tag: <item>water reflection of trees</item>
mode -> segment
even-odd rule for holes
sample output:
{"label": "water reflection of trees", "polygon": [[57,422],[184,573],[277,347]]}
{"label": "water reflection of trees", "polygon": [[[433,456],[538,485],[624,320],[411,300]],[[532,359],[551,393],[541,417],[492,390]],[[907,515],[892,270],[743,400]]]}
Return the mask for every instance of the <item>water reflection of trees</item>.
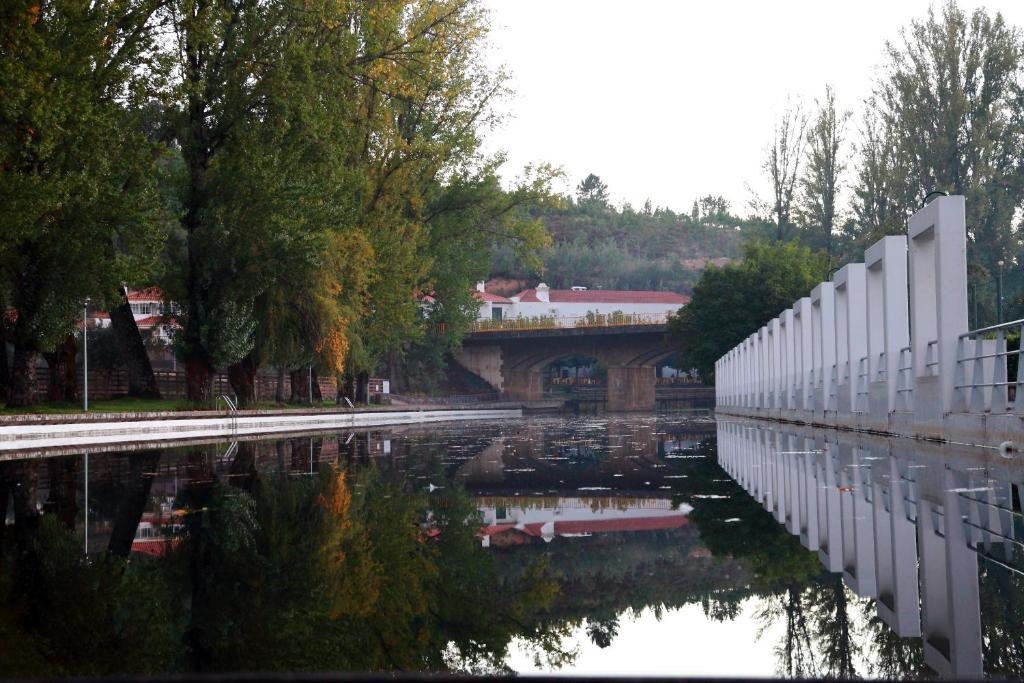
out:
{"label": "water reflection of trees", "polygon": [[83,555],[80,535],[62,514],[36,514],[29,495],[37,465],[4,468],[2,495],[25,499],[14,507],[18,532],[0,545],[0,639],[6,652],[0,665],[0,675],[100,675],[124,672],[320,670],[500,670],[513,636],[525,640],[539,657],[559,662],[569,655],[561,650],[562,627],[542,617],[559,589],[542,562],[532,564],[516,577],[499,576],[494,555],[481,548],[476,535],[478,514],[468,494],[450,487],[434,493],[408,491],[402,479],[383,475],[374,466],[322,467],[314,476],[264,476],[256,472],[250,451],[240,448],[225,477],[218,476],[202,450],[189,454],[186,481],[177,498],[182,540],[160,557],[124,553],[126,533],[118,526],[133,515],[137,526],[156,462],[140,457],[106,511],[114,521],[109,551]]}

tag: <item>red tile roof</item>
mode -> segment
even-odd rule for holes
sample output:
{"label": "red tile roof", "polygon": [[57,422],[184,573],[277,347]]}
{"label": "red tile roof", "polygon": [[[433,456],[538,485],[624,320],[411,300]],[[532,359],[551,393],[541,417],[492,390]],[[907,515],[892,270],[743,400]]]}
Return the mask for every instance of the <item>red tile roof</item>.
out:
{"label": "red tile roof", "polygon": [[164,296],[161,288],[154,286],[139,290],[128,290],[127,297],[129,301],[163,301]]}
{"label": "red tile roof", "polygon": [[512,303],[510,299],[502,296],[486,292],[473,291],[473,295],[474,299],[484,302],[505,303]]}
{"label": "red tile roof", "polygon": [[[635,304],[668,304],[681,306],[690,303],[690,297],[672,292],[654,291],[598,290],[571,290],[549,289],[549,299],[551,303],[612,303]],[[521,302],[540,302],[534,287],[523,291],[518,296]]]}
{"label": "red tile roof", "polygon": [[137,319],[136,323],[139,329],[156,327],[167,324],[172,326],[176,325],[176,320],[172,318],[167,318],[158,315]]}

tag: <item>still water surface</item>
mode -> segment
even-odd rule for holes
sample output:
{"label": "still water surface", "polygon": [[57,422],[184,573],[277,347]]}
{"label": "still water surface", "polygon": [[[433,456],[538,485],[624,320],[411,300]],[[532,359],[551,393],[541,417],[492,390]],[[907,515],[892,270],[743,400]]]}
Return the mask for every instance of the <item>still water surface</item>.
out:
{"label": "still water surface", "polygon": [[937,674],[1011,676],[1024,675],[1024,584],[1020,572],[1022,465],[997,453],[722,419],[650,416],[537,418],[497,423],[451,424],[111,453],[80,454],[0,462],[0,652],[0,676],[216,671],[444,670],[579,674],[931,677]]}

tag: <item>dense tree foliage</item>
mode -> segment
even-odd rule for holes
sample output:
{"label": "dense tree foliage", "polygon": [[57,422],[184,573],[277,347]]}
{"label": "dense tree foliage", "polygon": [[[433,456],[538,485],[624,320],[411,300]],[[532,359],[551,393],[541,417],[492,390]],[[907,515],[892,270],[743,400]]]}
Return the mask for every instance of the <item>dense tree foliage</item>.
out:
{"label": "dense tree foliage", "polygon": [[[268,363],[293,373],[293,387],[300,387],[308,367],[336,376],[367,375],[390,352],[406,353],[432,322],[441,322],[454,336],[426,344],[449,348],[468,317],[471,283],[487,276],[489,246],[503,243],[530,264],[547,239],[542,226],[525,208],[545,194],[554,170],[540,166],[507,191],[497,180],[503,158],[480,153],[481,136],[497,121],[492,104],[505,94],[505,75],[484,63],[482,50],[488,27],[486,12],[476,0],[377,2],[217,2],[132,0],[110,6],[59,1],[5,4],[0,49],[0,158],[4,237],[0,250],[0,307],[18,312],[2,332],[16,347],[9,403],[20,406],[32,401],[36,358],[41,352],[74,369],[74,344],[67,341],[86,297],[119,311],[124,301],[121,285],[159,284],[178,306],[175,348],[186,369],[188,399],[210,403],[213,372],[225,367],[242,402],[252,400],[255,372]],[[423,311],[417,297],[434,291],[446,295],[445,310]],[[8,389],[6,353],[0,383]],[[121,338],[125,351],[142,348]]]}
{"label": "dense tree foliage", "polygon": [[808,294],[811,288],[827,276],[827,260],[824,255],[793,243],[770,244],[752,242],[747,244],[742,262],[718,268],[707,268],[694,288],[691,302],[669,320],[669,337],[679,348],[677,366],[684,368],[696,368],[707,381],[713,377],[714,364],[722,355],[791,305],[797,299]]}

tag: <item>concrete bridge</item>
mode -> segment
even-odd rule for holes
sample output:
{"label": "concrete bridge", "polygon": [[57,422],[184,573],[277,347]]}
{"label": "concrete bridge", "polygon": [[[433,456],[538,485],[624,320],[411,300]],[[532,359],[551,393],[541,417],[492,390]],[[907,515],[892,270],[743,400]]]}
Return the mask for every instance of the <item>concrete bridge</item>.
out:
{"label": "concrete bridge", "polygon": [[577,355],[592,357],[608,369],[607,409],[612,412],[655,410],[656,368],[674,352],[665,341],[666,324],[662,323],[640,324],[607,325],[598,327],[565,327],[480,331],[467,334],[455,361],[480,377],[505,396],[514,400],[538,400],[543,398],[543,372],[551,364],[560,359]]}

